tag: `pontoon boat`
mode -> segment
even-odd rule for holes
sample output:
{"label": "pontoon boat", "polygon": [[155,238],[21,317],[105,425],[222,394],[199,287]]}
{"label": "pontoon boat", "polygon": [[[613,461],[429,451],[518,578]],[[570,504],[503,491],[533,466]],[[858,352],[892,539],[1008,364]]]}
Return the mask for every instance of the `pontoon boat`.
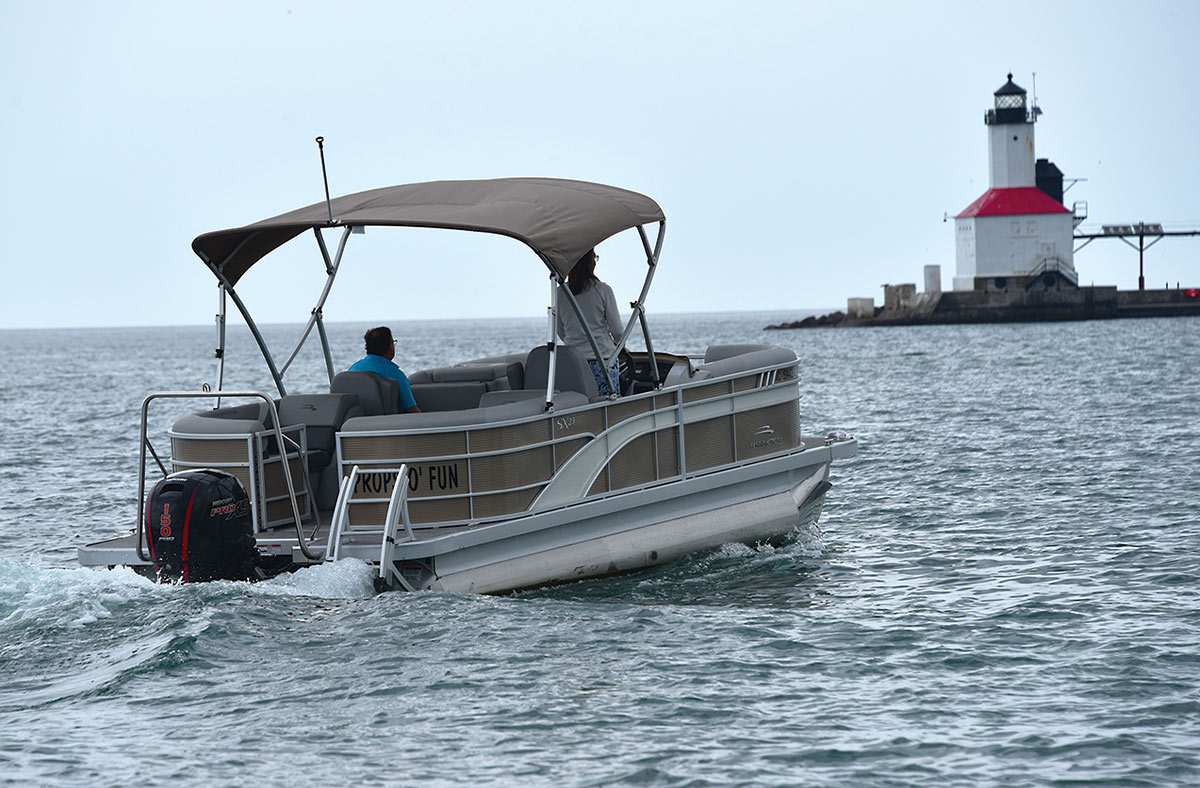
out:
{"label": "pontoon boat", "polygon": [[[219,282],[217,387],[214,391],[153,393],[142,406],[137,525],[129,534],[80,548],[83,565],[130,566],[148,574],[192,580],[270,574],[352,556],[377,567],[380,588],[494,593],[632,571],[732,542],[777,542],[820,516],[833,459],[854,456],[858,443],[844,434],[801,435],[798,360],[793,350],[767,345],[713,345],[697,356],[655,350],[644,305],[662,250],[666,216],[657,204],[642,194],[594,183],[543,178],[424,182],[339,197],[247,226],[200,235],[191,246]],[[394,383],[367,372],[336,372],[322,312],[352,234],[368,226],[443,228],[504,235],[526,244],[551,274],[549,325],[544,344],[416,372],[409,376],[421,413],[401,413]],[[602,397],[583,354],[556,338],[557,309],[580,310],[564,281],[575,261],[603,241],[628,229],[639,234],[647,267],[644,283],[620,342],[620,395]],[[276,248],[312,230],[326,271],[325,285],[294,351],[280,367],[235,288],[247,271]],[[278,393],[223,390],[226,297],[236,305],[262,353]],[[290,393],[282,377],[315,328],[323,349],[329,389],[320,393]],[[177,420],[169,432],[170,456],[160,458],[147,434],[147,410],[156,400],[191,397],[211,406]],[[202,567],[207,551],[227,549],[242,556],[223,568]],[[624,347],[635,329],[640,329],[645,349],[630,353]],[[147,465],[163,475],[147,496]],[[341,231],[335,254],[330,254],[324,232]]]}

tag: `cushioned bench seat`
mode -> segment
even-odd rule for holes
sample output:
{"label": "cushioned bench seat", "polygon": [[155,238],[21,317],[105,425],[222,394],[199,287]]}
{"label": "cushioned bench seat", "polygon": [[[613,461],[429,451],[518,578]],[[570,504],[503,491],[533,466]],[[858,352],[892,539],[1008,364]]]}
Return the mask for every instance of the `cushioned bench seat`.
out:
{"label": "cushioned bench seat", "polygon": [[418,406],[422,412],[437,412],[478,408],[482,397],[487,392],[521,389],[524,381],[524,371],[522,365],[514,362],[485,360],[478,363],[468,363],[418,371],[409,376],[409,381]]}

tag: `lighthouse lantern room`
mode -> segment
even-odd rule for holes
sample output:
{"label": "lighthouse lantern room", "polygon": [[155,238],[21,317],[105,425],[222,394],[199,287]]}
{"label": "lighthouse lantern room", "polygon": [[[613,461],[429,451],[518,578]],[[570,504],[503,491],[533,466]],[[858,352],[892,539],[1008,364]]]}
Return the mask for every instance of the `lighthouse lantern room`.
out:
{"label": "lighthouse lantern room", "polygon": [[[1010,277],[1033,277],[1047,271],[1057,272],[1070,284],[1077,285],[1078,278],[1073,265],[1074,215],[1061,202],[1061,173],[1056,185],[1046,182],[1045,173],[1059,171],[1050,163],[1035,158],[1034,128],[1041,109],[1027,106],[1027,92],[1013,81],[1011,72],[1006,83],[994,93],[994,107],[984,115],[989,137],[989,189],[956,217],[956,263],[955,290],[987,289],[990,278],[996,285]],[[1042,183],[1037,178],[1039,165],[1043,172]]]}

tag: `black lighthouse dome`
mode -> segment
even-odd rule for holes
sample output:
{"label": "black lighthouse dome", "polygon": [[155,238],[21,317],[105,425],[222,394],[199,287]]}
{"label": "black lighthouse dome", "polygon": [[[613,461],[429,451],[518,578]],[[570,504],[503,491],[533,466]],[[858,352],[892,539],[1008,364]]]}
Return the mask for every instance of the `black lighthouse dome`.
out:
{"label": "black lighthouse dome", "polygon": [[1027,91],[1012,81],[1012,74],[1009,73],[1005,84],[995,91],[994,96],[995,104],[994,109],[988,111],[985,121],[988,125],[1000,124],[1024,123],[1029,122],[1026,100]]}

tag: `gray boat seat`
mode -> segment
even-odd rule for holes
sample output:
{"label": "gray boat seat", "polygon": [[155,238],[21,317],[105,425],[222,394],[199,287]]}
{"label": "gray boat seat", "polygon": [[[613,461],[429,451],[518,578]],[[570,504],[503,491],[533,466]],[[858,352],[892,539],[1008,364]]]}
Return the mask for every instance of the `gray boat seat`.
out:
{"label": "gray boat seat", "polygon": [[260,399],[240,405],[224,407],[187,415],[177,420],[172,427],[173,432],[183,434],[248,434],[260,432],[273,427],[270,410],[266,402]]}
{"label": "gray boat seat", "polygon": [[361,415],[384,415],[398,413],[399,385],[397,381],[379,376],[372,372],[362,371],[345,371],[335,375],[330,385],[330,392],[334,394],[353,394],[358,396],[358,404],[362,411]]}
{"label": "gray boat seat", "polygon": [[281,425],[286,427],[301,424],[305,426],[310,470],[322,468],[329,463],[335,452],[335,435],[347,418],[363,414],[356,394],[344,393],[288,395],[280,399],[278,409]]}
{"label": "gray boat seat", "polygon": [[776,346],[763,344],[742,343],[738,344],[725,344],[711,345],[706,348],[703,363],[709,363],[735,356],[744,355],[756,351],[769,349]]}
{"label": "gray boat seat", "polygon": [[703,372],[714,378],[764,367],[778,365],[796,361],[797,357],[794,351],[782,347],[769,345],[726,345],[722,346],[711,346],[706,353],[706,362],[697,367],[695,381]]}
{"label": "gray boat seat", "polygon": [[483,393],[519,389],[525,377],[520,363],[506,362],[491,363],[469,363],[418,371],[408,377],[418,405],[422,412],[431,412],[468,409],[478,407]]}
{"label": "gray boat seat", "polygon": [[[594,375],[588,362],[577,349],[560,344],[557,349],[555,390],[583,393],[590,401],[597,401],[601,399]],[[527,356],[525,366],[524,389],[546,391],[549,374],[549,349],[543,344],[532,349]]]}

